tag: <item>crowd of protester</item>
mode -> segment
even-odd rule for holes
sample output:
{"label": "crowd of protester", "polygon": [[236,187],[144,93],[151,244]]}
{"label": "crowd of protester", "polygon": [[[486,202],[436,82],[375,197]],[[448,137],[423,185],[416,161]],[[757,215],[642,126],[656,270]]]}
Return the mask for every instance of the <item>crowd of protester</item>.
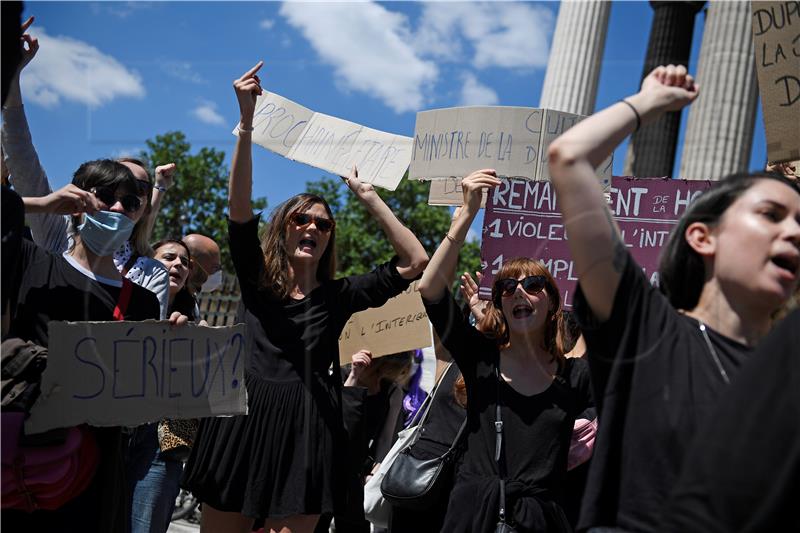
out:
{"label": "crowd of protester", "polygon": [[[367,273],[335,278],[336,221],[324,197],[299,193],[274,208],[262,237],[252,206],[252,134],[256,99],[261,93],[260,62],[233,82],[240,114],[229,184],[226,240],[242,294],[237,320],[246,324],[248,415],[157,421],[136,427],[75,427],[40,435],[27,435],[21,426],[38,394],[38,379],[46,363],[49,321],[168,320],[173,327],[205,326],[198,304],[199,293],[219,288],[222,277],[219,242],[198,233],[150,242],[159,207],[175,178],[176,164],[165,160],[153,169],[135,158],[100,159],[79,164],[70,184],[54,192],[35,150],[24,109],[18,74],[36,55],[40,43],[27,33],[31,19],[22,26],[20,63],[4,94],[2,136],[3,475],[2,522],[11,531],[166,532],[179,488],[190,490],[202,503],[202,532],[294,531],[602,532],[771,531],[800,529],[792,504],[800,492],[798,313],[786,307],[797,294],[800,271],[800,191],[790,164],[727,177],[696,199],[679,220],[661,254],[659,287],[652,286],[621,240],[594,170],[637,127],[691,104],[700,92],[684,66],[659,66],[644,79],[640,91],[578,123],[549,145],[549,165],[579,282],[572,313],[565,312],[558,284],[538,257],[507,260],[496,275],[490,301],[479,300],[476,280],[468,272],[460,276],[460,304],[451,292],[460,251],[486,192],[502,183],[494,169],[479,169],[463,179],[464,200],[437,249],[429,252],[353,168],[343,183],[380,226],[396,256]],[[353,313],[382,305],[416,280],[435,334],[435,394],[420,390],[422,353],[406,352],[374,359],[367,349],[351,354],[350,365],[339,370],[338,336]],[[422,462],[448,457],[444,491],[420,503],[368,503],[408,432],[418,430],[405,453]],[[13,454],[71,442],[75,468],[67,482],[33,490]],[[23,360],[29,373],[11,372]]]}

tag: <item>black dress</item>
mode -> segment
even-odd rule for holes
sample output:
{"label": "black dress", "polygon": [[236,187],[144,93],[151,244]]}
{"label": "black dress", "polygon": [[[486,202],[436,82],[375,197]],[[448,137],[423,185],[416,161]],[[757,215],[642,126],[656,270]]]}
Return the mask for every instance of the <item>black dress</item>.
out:
{"label": "black dress", "polygon": [[[543,393],[527,396],[519,393],[503,380],[499,385],[504,426],[504,454],[506,466],[506,495],[507,519],[518,532],[572,531],[560,505],[565,487],[568,451],[575,418],[593,403],[587,363],[580,359],[567,359],[551,385]],[[496,344],[469,325],[449,293],[438,303],[424,302],[429,317],[447,350],[451,353],[464,378],[467,392],[467,448],[461,460],[442,531],[483,533],[493,531],[498,520],[499,496],[499,476],[495,455],[495,408],[497,404],[498,386],[494,368],[500,359]]]}
{"label": "black dress", "polygon": [[[579,287],[575,297],[575,308],[587,345],[587,353],[596,394],[599,425],[577,529],[593,527],[617,527],[632,531],[658,531],[664,506],[679,473],[690,441],[726,386],[696,320],[676,311],[663,294],[653,287],[630,255],[626,253],[626,260],[609,319],[598,324]],[[751,352],[750,348],[707,328],[710,343],[726,373],[733,379],[743,361]]]}
{"label": "black dress", "polygon": [[330,365],[339,366],[338,337],[352,313],[381,305],[407,288],[411,282],[399,276],[394,259],[367,274],[324,282],[301,300],[276,301],[260,284],[264,261],[257,233],[259,220],[255,218],[242,224],[229,221],[230,250],[242,292],[239,319],[247,325],[246,383],[248,394],[248,416],[203,419],[184,474],[183,485],[200,499],[219,510],[240,513],[253,518],[329,513],[343,508],[345,494],[342,467],[346,462],[346,441],[341,408],[341,379],[338,371],[329,372]]}

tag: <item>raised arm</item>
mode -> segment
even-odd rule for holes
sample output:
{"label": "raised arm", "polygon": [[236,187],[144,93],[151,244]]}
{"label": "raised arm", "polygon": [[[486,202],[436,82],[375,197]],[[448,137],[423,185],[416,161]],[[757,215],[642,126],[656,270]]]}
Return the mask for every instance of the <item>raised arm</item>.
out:
{"label": "raised arm", "polygon": [[639,125],[654,120],[665,112],[679,110],[697,98],[697,87],[684,66],[657,67],[645,79],[639,92],[589,117],[568,130],[551,144],[548,151],[551,180],[557,192],[559,205],[569,238],[568,242],[578,275],[581,288],[592,311],[599,320],[604,321],[609,318],[620,278],[626,251],[593,170]]}
{"label": "raised arm", "polygon": [[252,194],[252,124],[257,96],[263,93],[257,73],[263,65],[263,61],[259,61],[256,65],[244,74],[233,83],[240,109],[240,121],[238,127],[238,138],[232,158],[232,164],[229,182],[229,216],[232,221],[240,223],[246,222],[253,217],[251,200]]}
{"label": "raised arm", "polygon": [[147,241],[151,238],[155,223],[157,217],[166,191],[172,186],[176,169],[176,163],[167,163],[169,164],[160,165],[155,168],[155,182],[151,196],[151,208],[147,216],[146,222],[147,226],[146,231]]}
{"label": "raised arm", "polygon": [[497,186],[501,183],[493,169],[484,169],[472,173],[461,182],[464,196],[464,204],[459,215],[453,219],[448,232],[431,259],[418,286],[419,291],[424,300],[431,302],[439,301],[452,281],[452,275],[455,271],[460,250],[466,238],[469,229],[480,208],[483,192]]}
{"label": "raised arm", "polygon": [[[34,23],[32,16],[22,26],[21,62],[18,70],[10,81],[9,92],[3,109],[2,142],[5,161],[11,176],[15,190],[20,196],[29,198],[46,196],[52,192],[46,173],[40,162],[33,143],[23,104],[20,86],[20,75],[23,68],[33,60],[39,49],[38,40],[25,31]],[[68,245],[67,232],[67,220],[63,216],[47,212],[40,211],[27,219],[34,241],[45,249],[59,253],[65,251]]]}
{"label": "raised arm", "polygon": [[342,178],[346,183],[349,189],[353,191],[372,217],[378,222],[399,258],[397,269],[400,275],[405,279],[414,279],[423,271],[428,263],[428,256],[423,246],[412,232],[401,223],[376,192],[371,184],[362,183],[358,178],[358,172],[355,164],[348,178]]}

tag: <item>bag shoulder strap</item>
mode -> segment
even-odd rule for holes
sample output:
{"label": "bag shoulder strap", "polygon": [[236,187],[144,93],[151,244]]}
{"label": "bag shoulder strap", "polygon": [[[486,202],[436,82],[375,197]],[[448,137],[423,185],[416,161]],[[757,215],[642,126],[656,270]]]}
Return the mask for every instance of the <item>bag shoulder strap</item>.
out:
{"label": "bag shoulder strap", "polygon": [[494,369],[496,380],[497,393],[495,415],[495,432],[496,436],[495,443],[495,457],[498,467],[500,490],[500,497],[498,514],[500,523],[506,524],[505,476],[506,478],[506,469],[505,458],[502,453],[503,449],[503,424],[501,410],[502,405],[501,382],[502,377],[499,370],[499,363],[500,353],[497,358]]}

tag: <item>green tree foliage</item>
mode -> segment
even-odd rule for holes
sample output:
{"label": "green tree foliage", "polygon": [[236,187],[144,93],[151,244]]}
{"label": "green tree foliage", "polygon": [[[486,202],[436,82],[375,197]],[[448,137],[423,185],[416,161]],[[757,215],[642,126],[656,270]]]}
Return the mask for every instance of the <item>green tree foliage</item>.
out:
{"label": "green tree foliage", "polygon": [[[206,147],[201,148],[195,153],[191,153],[191,146],[181,131],[164,133],[146,141],[147,149],[139,155],[152,170],[158,165],[173,162],[177,165],[172,187],[166,193],[154,227],[152,241],[157,241],[163,238],[180,237],[190,233],[199,233],[207,235],[219,243],[222,253],[222,264],[226,272],[233,272],[226,237],[227,188],[229,169],[224,163],[225,152]],[[265,198],[253,199],[254,209],[263,209],[267,203]]]}
{"label": "green tree foliage", "polygon": [[[324,198],[329,202],[336,221],[336,250],[339,276],[367,272],[380,263],[389,260],[395,253],[378,224],[349,190],[340,179],[323,178],[308,184],[307,190]],[[426,182],[404,179],[395,192],[377,189],[380,196],[399,219],[412,230],[430,255],[434,253],[450,226],[451,217],[449,208],[427,205],[429,186]],[[473,272],[480,268],[480,251],[478,242],[466,242],[462,248],[457,272],[469,271]]]}

